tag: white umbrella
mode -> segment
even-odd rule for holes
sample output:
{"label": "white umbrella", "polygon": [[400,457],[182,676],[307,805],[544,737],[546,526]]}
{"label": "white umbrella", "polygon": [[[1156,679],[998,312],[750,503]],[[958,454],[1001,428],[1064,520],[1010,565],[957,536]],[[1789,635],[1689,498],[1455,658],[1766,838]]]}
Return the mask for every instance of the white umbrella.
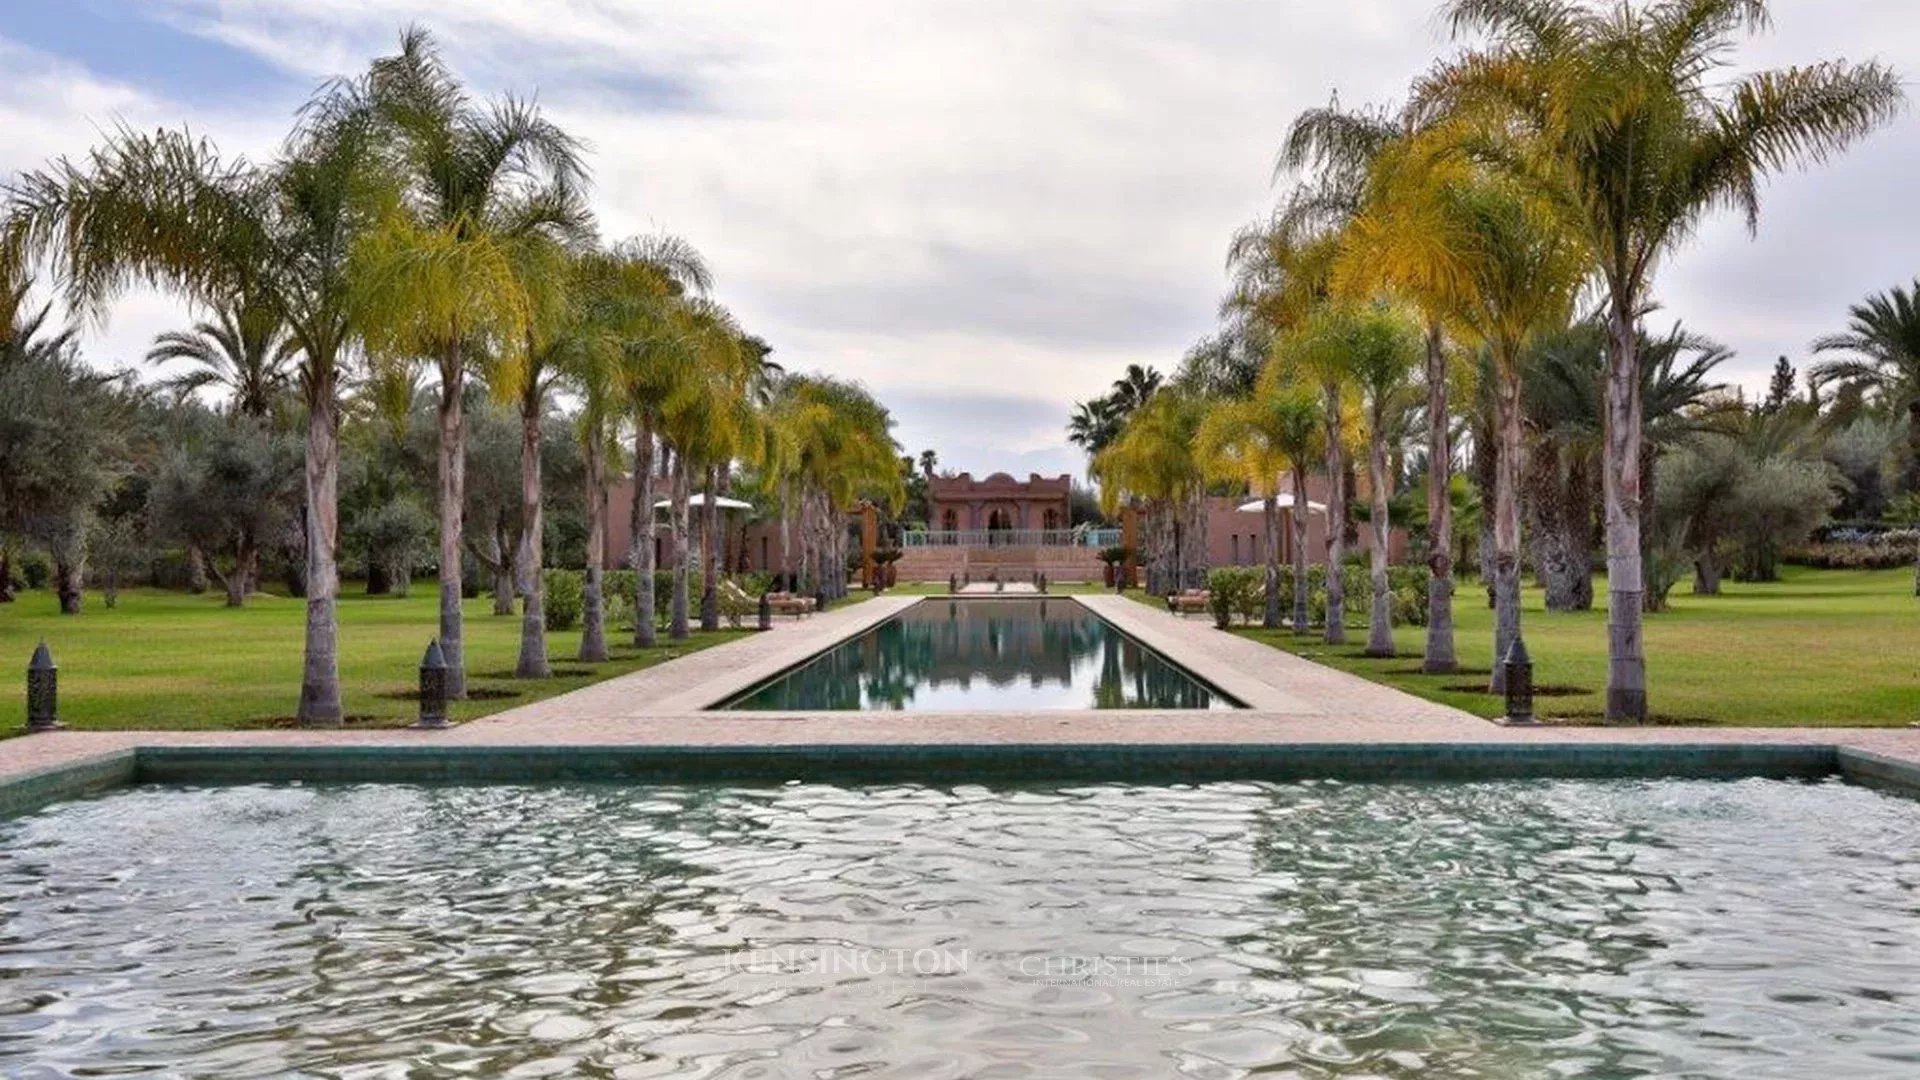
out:
{"label": "white umbrella", "polygon": [[[1261,512],[1265,509],[1263,500],[1254,500],[1236,507],[1238,512]],[[1281,510],[1292,510],[1293,504],[1290,495],[1283,494],[1278,502]],[[1327,511],[1324,504],[1308,501],[1307,506],[1310,513],[1318,513],[1323,514]]]}
{"label": "white umbrella", "polygon": [[[752,504],[744,501],[725,496],[718,496],[712,500],[717,507],[723,509],[752,509]],[[695,506],[704,506],[709,498],[705,493],[695,493],[690,496],[690,503]],[[666,509],[672,506],[672,499],[661,499],[654,504],[655,509]]]}

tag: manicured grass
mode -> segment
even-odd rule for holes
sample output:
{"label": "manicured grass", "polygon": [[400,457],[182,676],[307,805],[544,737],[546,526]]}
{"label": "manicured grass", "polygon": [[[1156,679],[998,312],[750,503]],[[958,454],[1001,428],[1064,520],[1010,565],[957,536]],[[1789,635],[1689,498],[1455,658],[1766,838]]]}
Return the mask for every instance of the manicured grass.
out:
{"label": "manicured grass", "polygon": [[[1787,567],[1780,582],[1763,584],[1726,583],[1721,597],[1694,597],[1684,582],[1671,595],[1671,609],[1645,619],[1651,706],[1659,722],[1748,726],[1906,726],[1920,721],[1920,600],[1913,596],[1913,571],[1827,571]],[[1492,613],[1478,584],[1464,581],[1456,594],[1457,649],[1466,674],[1436,677],[1418,673],[1425,629],[1405,626],[1396,630],[1399,659],[1364,658],[1365,628],[1349,633],[1351,644],[1339,647],[1256,628],[1237,632],[1337,668],[1487,717],[1501,714],[1501,698],[1461,687],[1484,685],[1492,658]],[[1522,633],[1534,660],[1536,685],[1566,692],[1536,698],[1536,711],[1543,717],[1598,723],[1603,716],[1607,642],[1604,579],[1596,578],[1597,610],[1570,614],[1547,614],[1538,590],[1526,591]]]}
{"label": "manicured grass", "polygon": [[[298,599],[258,594],[243,609],[224,608],[221,597],[142,589],[121,592],[118,608],[108,610],[97,592],[89,592],[82,615],[61,616],[51,591],[22,591],[14,603],[0,605],[0,736],[16,733],[24,721],[24,670],[36,642],[45,638],[59,667],[61,719],[70,727],[100,729],[201,729],[291,725],[301,680],[304,604]],[[350,726],[396,726],[413,722],[418,704],[403,696],[417,688],[417,667],[428,640],[437,633],[437,595],[431,580],[416,583],[409,598],[367,597],[349,583],[340,601],[340,671]],[[593,665],[576,662],[579,631],[549,634],[549,654],[556,677],[536,681],[511,678],[519,647],[520,619],[494,615],[490,597],[466,602],[465,640],[471,699],[451,705],[453,719],[464,720],[545,698],[752,633],[725,629],[643,651],[630,647],[630,631],[609,629],[611,660]]]}

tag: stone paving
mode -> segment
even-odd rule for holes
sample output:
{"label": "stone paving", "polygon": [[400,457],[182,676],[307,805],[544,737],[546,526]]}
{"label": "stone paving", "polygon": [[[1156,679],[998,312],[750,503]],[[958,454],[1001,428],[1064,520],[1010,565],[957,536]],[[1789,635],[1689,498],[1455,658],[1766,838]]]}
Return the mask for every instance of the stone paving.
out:
{"label": "stone paving", "polygon": [[1586,727],[1505,727],[1214,629],[1207,619],[1183,619],[1114,595],[1083,595],[1059,600],[1085,604],[1123,630],[1250,707],[1235,711],[936,712],[725,713],[704,710],[837,642],[867,629],[923,598],[885,596],[802,619],[777,621],[775,629],[576,691],[486,717],[446,731],[68,731],[0,740],[0,778],[139,746],[549,745],[730,746],[734,745],[1099,743],[1502,743],[1535,741],[1591,743],[1776,743],[1842,745],[1920,763],[1920,730],[1876,728]]}

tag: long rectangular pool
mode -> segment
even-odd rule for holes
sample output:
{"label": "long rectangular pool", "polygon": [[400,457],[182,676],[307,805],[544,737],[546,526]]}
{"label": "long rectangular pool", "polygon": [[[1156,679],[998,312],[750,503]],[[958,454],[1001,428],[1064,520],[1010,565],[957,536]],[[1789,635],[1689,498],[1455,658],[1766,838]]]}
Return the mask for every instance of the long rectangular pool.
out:
{"label": "long rectangular pool", "polygon": [[923,1077],[1121,1078],[1286,1076],[1336,1078],[1912,1077],[1920,1074],[1920,804],[1840,782],[1619,780],[1440,783],[1237,782],[1190,785],[264,785],[131,788],[0,822],[0,1076]]}
{"label": "long rectangular pool", "polygon": [[1239,704],[1068,598],[983,599],[926,601],[723,704],[723,709],[791,711],[842,710],[958,710],[989,711],[1079,709],[1232,709]]}

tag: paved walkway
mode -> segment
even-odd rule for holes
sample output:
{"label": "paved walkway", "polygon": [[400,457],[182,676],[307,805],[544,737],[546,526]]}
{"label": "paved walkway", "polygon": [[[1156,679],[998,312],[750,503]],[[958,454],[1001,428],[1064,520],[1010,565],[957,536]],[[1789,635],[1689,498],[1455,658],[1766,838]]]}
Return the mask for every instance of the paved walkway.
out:
{"label": "paved walkway", "polygon": [[1671,727],[1641,728],[1558,727],[1508,728],[1214,629],[1207,620],[1179,618],[1111,594],[1073,596],[1133,637],[1168,656],[1250,707],[1235,711],[935,712],[733,713],[702,711],[923,599],[885,596],[804,619],[779,621],[775,629],[576,691],[437,732],[398,730],[354,731],[61,732],[0,741],[0,778],[132,747],[151,745],[281,746],[408,745],[712,745],[1107,743],[1496,743],[1538,741],[1594,743],[1782,743],[1850,746],[1920,763],[1920,730],[1890,729]]}

